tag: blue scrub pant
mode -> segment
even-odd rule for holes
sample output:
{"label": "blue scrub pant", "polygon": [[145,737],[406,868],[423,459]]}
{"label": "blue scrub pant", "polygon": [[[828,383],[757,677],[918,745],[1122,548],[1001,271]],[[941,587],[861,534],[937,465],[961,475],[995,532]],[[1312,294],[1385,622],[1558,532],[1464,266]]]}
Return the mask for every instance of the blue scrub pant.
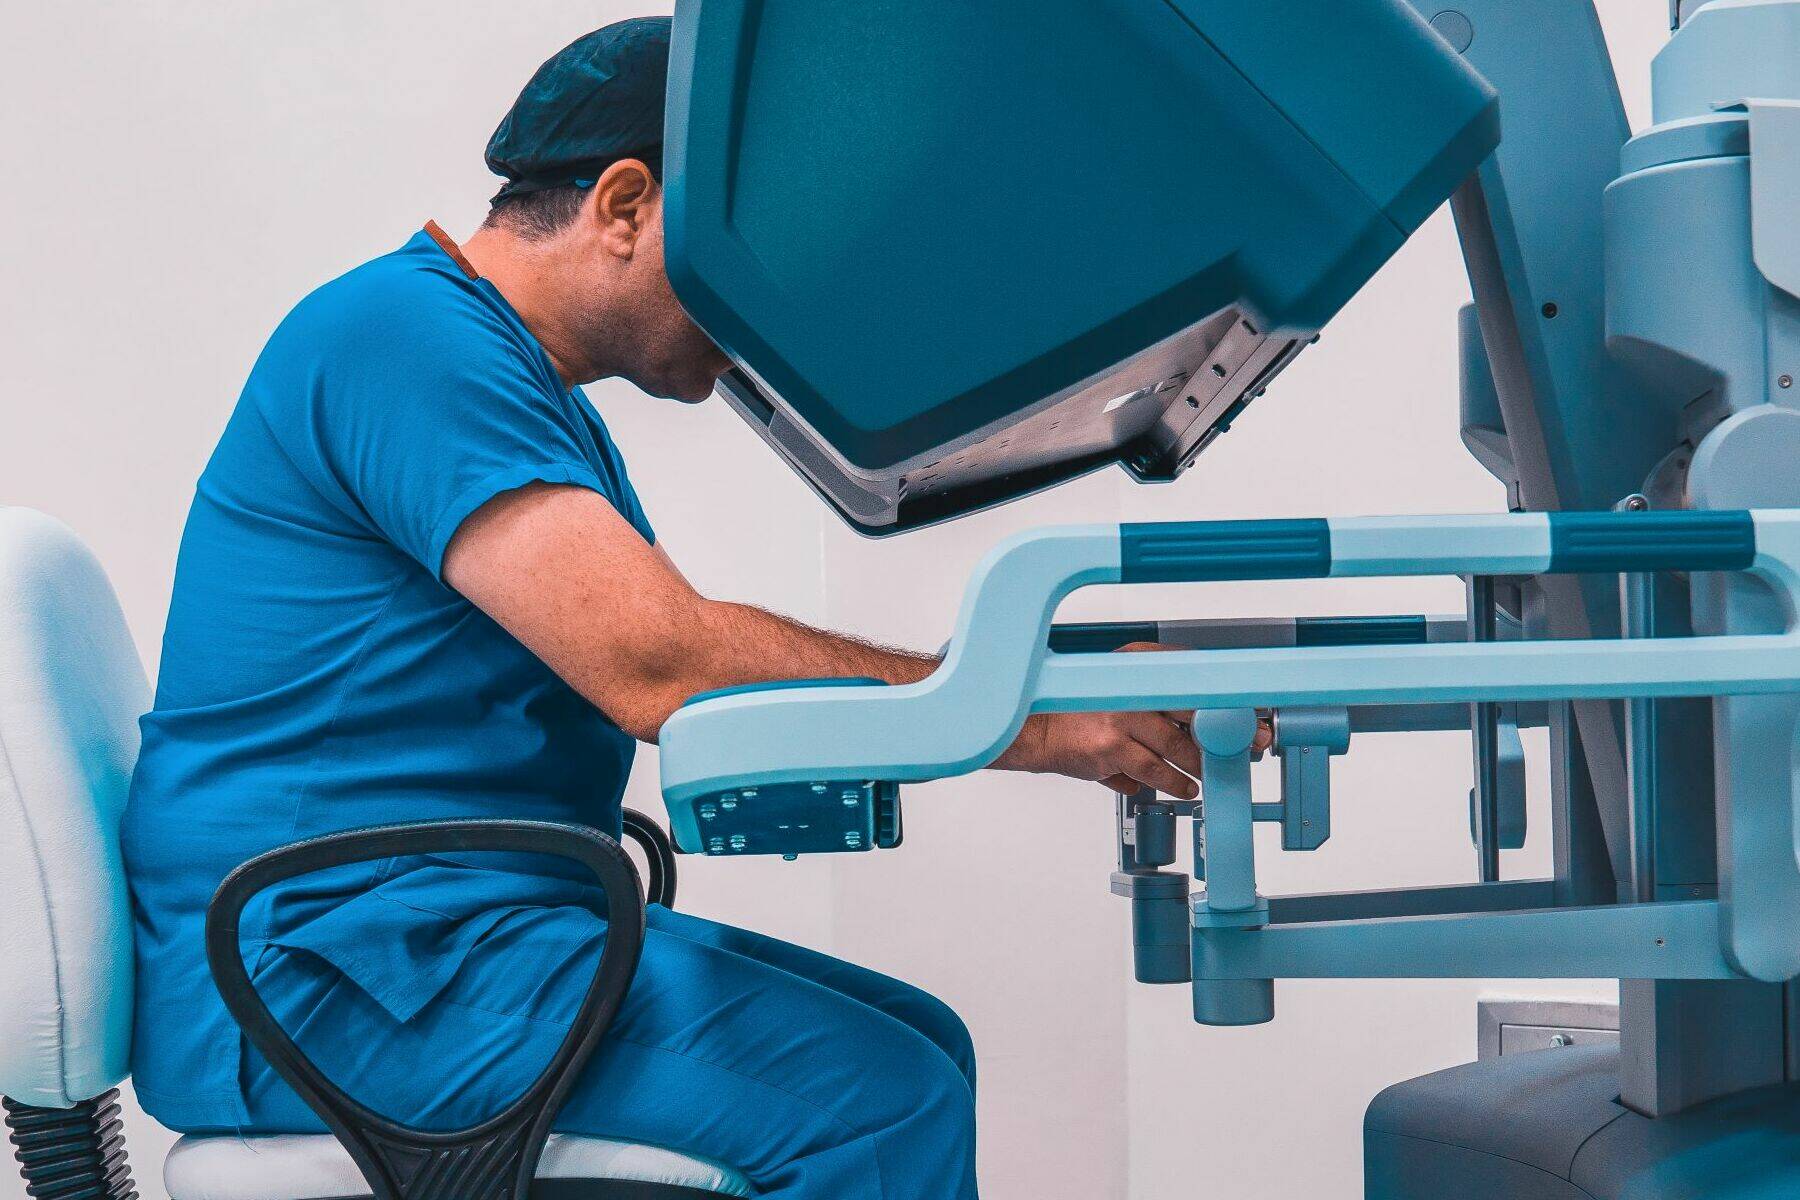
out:
{"label": "blue scrub pant", "polygon": [[[974,1056],[967,1028],[947,1005],[904,983],[787,943],[652,906],[641,966],[619,1016],[560,1113],[558,1130],[664,1146],[736,1167],[770,1200],[975,1200]],[[475,946],[443,993],[403,1024],[328,964],[302,951],[276,950],[258,964],[257,985],[292,1036],[334,1081],[375,1110],[418,1127],[447,1128],[477,1123],[523,1091],[563,1038],[597,962],[605,925],[584,907],[549,907],[515,911]],[[322,1131],[323,1125],[257,1055],[249,1054],[241,1079],[254,1131]]]}

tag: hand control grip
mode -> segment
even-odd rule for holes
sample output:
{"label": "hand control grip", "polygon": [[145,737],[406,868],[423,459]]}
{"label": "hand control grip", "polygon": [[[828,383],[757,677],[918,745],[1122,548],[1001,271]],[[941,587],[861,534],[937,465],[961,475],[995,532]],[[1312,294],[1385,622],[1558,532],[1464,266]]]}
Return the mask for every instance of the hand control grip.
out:
{"label": "hand control grip", "polygon": [[1323,519],[1298,520],[1131,523],[1120,525],[1121,583],[1210,581],[1324,577],[1330,573],[1331,541],[1329,524]]}

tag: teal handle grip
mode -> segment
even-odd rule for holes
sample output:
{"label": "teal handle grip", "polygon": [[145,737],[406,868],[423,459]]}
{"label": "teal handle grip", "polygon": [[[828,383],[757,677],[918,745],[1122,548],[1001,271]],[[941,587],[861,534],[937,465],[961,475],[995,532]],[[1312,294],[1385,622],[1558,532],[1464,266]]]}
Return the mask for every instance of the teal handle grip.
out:
{"label": "teal handle grip", "polygon": [[1631,573],[1662,570],[1733,571],[1750,568],[1756,556],[1755,526],[1749,511],[1673,511],[1644,513],[1578,512],[1549,514],[1551,537],[1550,573],[1616,572]]}
{"label": "teal handle grip", "polygon": [[1298,520],[1131,523],[1120,525],[1121,577],[1122,583],[1187,582],[1324,577],[1331,573],[1330,525],[1323,519]]}

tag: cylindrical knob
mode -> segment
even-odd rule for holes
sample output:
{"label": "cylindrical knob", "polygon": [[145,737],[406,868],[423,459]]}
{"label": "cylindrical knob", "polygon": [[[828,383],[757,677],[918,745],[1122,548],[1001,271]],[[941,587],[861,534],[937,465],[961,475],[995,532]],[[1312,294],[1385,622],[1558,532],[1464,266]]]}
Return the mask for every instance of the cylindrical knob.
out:
{"label": "cylindrical knob", "polygon": [[1239,1026],[1265,1023],[1272,1020],[1274,1015],[1273,979],[1194,979],[1192,987],[1194,1018],[1197,1023],[1210,1026]]}
{"label": "cylindrical knob", "polygon": [[1135,850],[1138,863],[1144,866],[1162,866],[1174,863],[1176,856],[1176,813],[1170,805],[1148,804],[1139,807],[1134,818],[1135,832]]}
{"label": "cylindrical knob", "polygon": [[1138,896],[1131,901],[1134,972],[1136,981],[1147,984],[1185,983],[1190,979],[1191,956],[1188,901],[1185,894],[1162,896]]}

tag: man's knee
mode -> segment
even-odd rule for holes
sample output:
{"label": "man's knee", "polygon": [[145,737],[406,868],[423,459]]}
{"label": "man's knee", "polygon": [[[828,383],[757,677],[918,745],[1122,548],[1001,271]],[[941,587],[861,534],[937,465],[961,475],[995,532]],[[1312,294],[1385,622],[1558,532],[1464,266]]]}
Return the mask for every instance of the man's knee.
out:
{"label": "man's knee", "polygon": [[955,1066],[966,1087],[973,1091],[976,1080],[976,1058],[972,1036],[965,1022],[948,1004],[929,993],[915,987],[907,998],[907,1021],[939,1049]]}
{"label": "man's knee", "polygon": [[947,1150],[973,1140],[975,1124],[975,1102],[969,1074],[942,1047],[921,1041],[912,1060],[895,1081],[903,1092],[895,1097],[905,1115],[899,1123],[916,1125],[931,1131],[926,1136]]}

